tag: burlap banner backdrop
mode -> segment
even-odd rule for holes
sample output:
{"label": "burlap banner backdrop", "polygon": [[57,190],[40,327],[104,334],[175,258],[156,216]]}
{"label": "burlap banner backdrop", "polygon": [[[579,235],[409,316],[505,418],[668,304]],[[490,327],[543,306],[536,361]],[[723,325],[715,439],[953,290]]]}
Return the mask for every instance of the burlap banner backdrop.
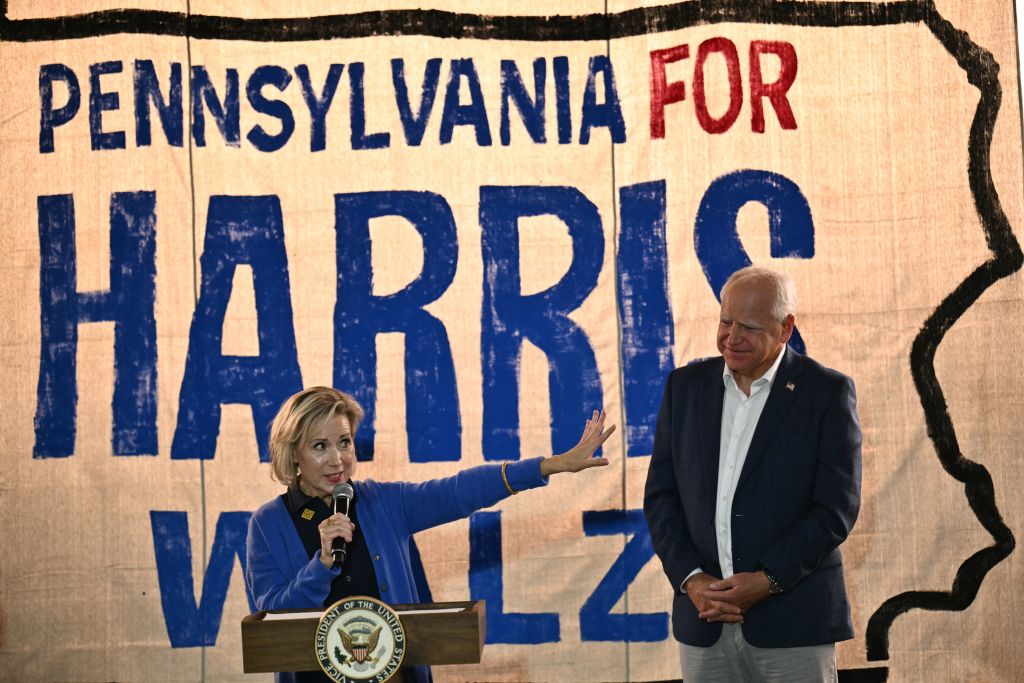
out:
{"label": "burlap banner backdrop", "polygon": [[481,665],[434,669],[442,681],[659,681],[679,678],[678,652],[669,628],[671,589],[653,553],[641,509],[655,415],[667,371],[715,352],[719,286],[746,263],[768,264],[793,276],[800,296],[795,346],[856,379],[864,438],[863,506],[844,551],[856,638],[838,646],[839,667],[860,681],[1010,681],[1024,676],[1019,630],[1024,572],[1010,554],[1024,519],[1021,299],[1022,154],[1012,2],[583,1],[273,2],[27,2],[0,2],[0,139],[2,143],[0,349],[4,380],[0,435],[4,551],[0,555],[0,679],[23,681],[248,681],[241,671],[240,618],[254,609],[243,582],[246,525],[254,509],[283,490],[268,474],[267,425],[282,401],[303,386],[329,384],[357,395],[368,415],[357,436],[361,478],[420,481],[475,465],[564,451],[574,443],[590,409],[604,407],[620,429],[604,448],[612,467],[553,479],[549,487],[415,537],[433,600],[487,600],[487,645]]}

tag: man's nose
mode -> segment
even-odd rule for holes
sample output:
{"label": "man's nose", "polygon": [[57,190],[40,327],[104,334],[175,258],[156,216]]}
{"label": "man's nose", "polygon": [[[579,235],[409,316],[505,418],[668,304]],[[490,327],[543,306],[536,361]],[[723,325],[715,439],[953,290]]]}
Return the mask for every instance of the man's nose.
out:
{"label": "man's nose", "polygon": [[729,330],[728,339],[730,342],[734,342],[738,341],[741,336],[741,330],[739,324],[734,322],[730,325]]}

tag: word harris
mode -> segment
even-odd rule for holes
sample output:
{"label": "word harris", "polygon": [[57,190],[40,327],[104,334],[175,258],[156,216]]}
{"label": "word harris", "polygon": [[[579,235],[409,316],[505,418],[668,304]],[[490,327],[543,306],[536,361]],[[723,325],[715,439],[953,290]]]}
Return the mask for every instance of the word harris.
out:
{"label": "word harris", "polygon": [[[570,99],[570,62],[566,55],[533,60],[533,94],[529,92],[517,61],[501,59],[499,71],[499,141],[504,146],[512,144],[512,105],[532,143],[548,143],[549,68],[553,89],[556,138],[559,144],[571,144],[578,124],[577,143],[588,145],[593,128],[607,128],[614,143],[625,143],[627,134],[612,62],[607,55],[594,55],[588,60],[585,90],[578,112],[573,112]],[[272,90],[284,94],[297,81],[309,120],[311,153],[327,149],[327,118],[347,65],[330,64],[323,83],[314,83],[308,65],[300,64],[291,71],[276,65],[262,65],[253,70],[245,84],[245,95],[253,112],[278,121],[269,127],[258,121],[248,128],[244,139],[260,152],[275,152],[291,142],[296,126],[296,113],[286,101],[274,97]],[[732,39],[717,37],[702,41],[696,49],[691,79],[693,111],[702,130],[714,134],[726,132],[737,122],[744,99],[740,52]],[[752,132],[765,132],[765,99],[771,105],[782,129],[792,130],[798,126],[786,94],[796,78],[798,61],[794,47],[788,42],[754,40],[747,47],[747,92]],[[169,146],[184,146],[183,64],[173,61],[162,80],[152,60],[135,60],[132,73],[136,148],[153,144],[152,119],[154,110]],[[241,83],[237,68],[226,68],[223,88],[219,93],[206,66],[192,66],[189,80],[192,140],[197,148],[208,145],[206,118],[212,117],[226,147],[242,146]],[[451,144],[456,126],[471,128],[478,146],[493,145],[491,121],[479,74],[473,58],[449,60],[438,129],[438,143]],[[56,151],[55,130],[75,119],[83,109],[82,78],[68,65],[56,63],[40,66],[39,85],[41,103],[39,151],[47,154]],[[425,63],[418,98],[411,95],[403,58],[390,60],[394,100],[401,125],[401,137],[410,148],[422,145],[438,96],[443,60],[435,57]],[[91,150],[125,149],[128,143],[126,131],[105,129],[104,113],[121,109],[121,93],[108,82],[126,69],[122,61],[104,61],[88,66],[88,115]],[[687,100],[686,81],[669,81],[666,65],[690,59],[690,45],[683,44],[650,52],[650,138],[665,138],[665,107]],[[366,117],[365,63],[348,63],[350,129],[349,144],[353,150],[390,148],[398,136],[387,130],[371,130]],[[704,86],[710,76],[722,77],[722,68],[707,66],[712,55],[724,62],[729,95],[727,108],[717,116],[709,110]],[[778,65],[778,77],[765,83],[762,60],[767,56]],[[61,103],[55,102],[55,84],[66,90]]]}

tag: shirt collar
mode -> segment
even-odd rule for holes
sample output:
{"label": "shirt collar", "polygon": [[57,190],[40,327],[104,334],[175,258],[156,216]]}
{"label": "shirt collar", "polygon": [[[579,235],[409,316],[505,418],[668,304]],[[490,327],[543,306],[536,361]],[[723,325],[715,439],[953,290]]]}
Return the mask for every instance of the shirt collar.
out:
{"label": "shirt collar", "polygon": [[288,486],[286,493],[286,497],[293,514],[297,514],[311,502],[314,498],[306,494],[299,488],[297,479]]}
{"label": "shirt collar", "polygon": [[[308,495],[302,491],[298,484],[298,477],[287,488],[286,494],[293,511],[301,510],[303,507],[308,506],[309,502],[313,500],[318,500],[323,504],[323,500],[317,497]],[[349,483],[353,485],[353,502],[354,500],[354,482],[350,480]],[[331,508],[325,504],[326,507]]]}
{"label": "shirt collar", "polygon": [[[770,389],[784,356],[787,352],[788,344],[786,344],[773,363],[767,371],[760,377],[751,383],[751,388],[758,387],[766,383]],[[732,371],[727,364],[723,363],[723,382],[727,389],[731,384],[735,387],[735,379]]]}

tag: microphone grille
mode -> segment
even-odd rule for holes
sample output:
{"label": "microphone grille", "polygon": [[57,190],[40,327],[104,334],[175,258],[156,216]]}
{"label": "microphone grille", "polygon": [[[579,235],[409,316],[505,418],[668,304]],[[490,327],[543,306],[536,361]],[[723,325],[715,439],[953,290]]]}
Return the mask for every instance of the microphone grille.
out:
{"label": "microphone grille", "polygon": [[350,483],[346,482],[345,483],[341,483],[335,486],[332,491],[332,496],[334,499],[343,498],[351,500],[354,496],[354,490]]}

